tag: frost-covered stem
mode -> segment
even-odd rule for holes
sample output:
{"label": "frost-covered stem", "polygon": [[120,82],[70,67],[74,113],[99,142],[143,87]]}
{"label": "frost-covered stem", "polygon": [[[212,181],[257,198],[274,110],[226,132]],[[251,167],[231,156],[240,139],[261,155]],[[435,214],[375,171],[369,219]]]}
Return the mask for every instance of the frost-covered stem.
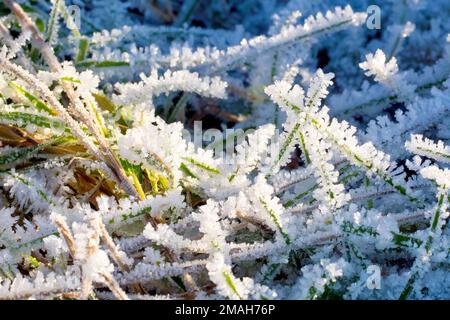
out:
{"label": "frost-covered stem", "polygon": [[[198,290],[198,286],[197,286],[193,277],[187,271],[182,273],[182,277],[183,283],[187,289],[188,292],[195,292]],[[169,248],[162,248],[166,249],[167,255],[167,260],[172,263],[176,263],[176,264],[180,263],[178,257],[174,254],[172,252]],[[158,228],[156,220],[152,218],[149,214],[145,215],[147,221],[148,221],[155,231]]]}
{"label": "frost-covered stem", "polygon": [[435,144],[432,140],[425,138],[421,135],[411,135],[411,140],[406,142],[405,145],[406,149],[415,154],[428,157],[444,163],[450,164],[450,147],[443,145],[445,144],[441,141],[436,142]]}
{"label": "frost-covered stem", "polygon": [[72,131],[72,132],[86,147],[91,153],[100,159],[102,159],[101,154],[97,147],[91,142],[89,137],[84,133],[79,124],[72,117],[60,103],[50,90],[39,81],[21,67],[10,62],[5,59],[0,61],[0,68],[13,77],[17,77],[27,83],[30,87],[35,89],[41,97],[47,101],[58,112],[58,116],[65,122]]}
{"label": "frost-covered stem", "polygon": [[[354,197],[349,201],[352,202],[359,202],[371,199],[382,197],[386,195],[393,194],[398,192],[398,190],[386,190],[384,191],[378,191],[361,195]],[[411,187],[411,189],[423,189],[427,187],[427,185],[419,185]]]}
{"label": "frost-covered stem", "polygon": [[21,24],[22,28],[30,32],[33,40],[33,44],[41,53],[44,59],[48,64],[51,69],[59,71],[61,67],[54,53],[52,48],[47,44],[45,40],[41,35],[35,24],[22,8],[22,7],[13,0],[3,0],[4,2],[11,10],[15,15]]}
{"label": "frost-covered stem", "polygon": [[[126,262],[123,259],[114,241],[109,234],[108,229],[107,231],[102,219],[98,219],[98,225],[100,233],[101,238],[108,249],[110,254],[113,259],[117,264],[122,272],[130,272],[130,268]],[[117,292],[114,294],[118,297],[124,297],[120,293],[120,287],[115,280],[111,278],[114,283],[111,284],[116,284],[119,289],[119,291],[109,285],[111,291],[116,290]],[[138,283],[134,283],[132,286],[134,291],[140,293],[144,293]],[[125,300],[124,298],[120,300]]]}
{"label": "frost-covered stem", "polygon": [[[261,55],[276,49],[289,46],[297,42],[306,40],[312,37],[320,35],[330,31],[338,31],[343,27],[349,25],[358,25],[365,21],[366,13],[354,13],[348,5],[341,13],[340,17],[334,21],[329,21],[319,24],[314,21],[316,24],[311,23],[311,25],[300,26],[293,32],[294,36],[288,37],[283,34],[279,34],[266,38],[258,38],[255,45],[253,39],[249,40],[250,45],[244,46],[238,46],[234,47],[223,55],[219,61],[210,63],[210,61],[198,67],[205,68],[209,74],[216,74],[227,70],[243,61],[245,61],[254,56]],[[330,13],[332,19],[334,15]]]}
{"label": "frost-covered stem", "polygon": [[[438,231],[437,228],[439,224],[441,218],[447,209],[446,200],[448,192],[448,188],[445,186],[441,186],[442,189],[439,191],[437,196],[438,200],[435,210],[430,223],[429,234],[426,242],[423,244],[426,254],[430,254],[432,248],[433,242]],[[400,295],[399,299],[403,300],[407,299],[413,290],[414,281],[415,282],[419,276],[419,270],[417,270],[419,264],[421,263],[418,257],[413,266],[413,271]],[[441,226],[441,227],[445,227],[445,220]]]}
{"label": "frost-covered stem", "polygon": [[109,165],[114,173],[115,177],[119,184],[128,194],[137,198],[141,198],[135,188],[126,175],[122,167],[103,136],[100,132],[98,127],[92,110],[88,108],[91,112],[87,111],[80,99],[73,89],[72,85],[62,79],[61,83],[69,99],[72,103],[72,109],[77,110],[81,115],[81,119],[96,139]]}
{"label": "frost-covered stem", "polygon": [[263,230],[270,230],[271,228],[261,219],[256,218],[248,215],[241,211],[242,210],[237,210],[235,213],[238,218],[251,224],[258,227]]}
{"label": "frost-covered stem", "polygon": [[[28,59],[24,54],[22,50],[20,50],[15,54],[17,55],[17,59],[20,64],[31,73],[35,73],[35,70],[31,63]],[[14,46],[14,41],[15,41],[12,37],[7,27],[0,21],[0,34],[1,36],[4,40],[10,47]]]}
{"label": "frost-covered stem", "polygon": [[[350,105],[341,113],[345,115],[352,114],[357,110],[362,109],[367,107],[375,105],[379,105],[387,103],[392,103],[396,102],[400,100],[400,95],[394,93],[389,92],[385,94],[373,99],[369,99],[365,102],[355,105]],[[414,92],[418,94],[430,89],[443,83],[448,79],[448,75],[446,75],[440,79],[430,82],[423,83],[416,88]]]}
{"label": "frost-covered stem", "polygon": [[285,231],[282,226],[279,218],[277,214],[273,209],[269,207],[267,202],[264,198],[259,198],[259,200],[262,205],[267,212],[268,212],[271,219],[273,221],[277,228],[279,232],[282,236],[284,240],[287,245],[290,245],[292,242],[289,236]]}
{"label": "frost-covered stem", "polygon": [[[396,37],[393,45],[388,55],[387,56],[387,61],[390,61],[396,54],[401,43],[401,41],[403,37],[402,32],[399,32]],[[406,1],[407,0],[403,0],[401,1],[402,11],[399,23],[403,25],[406,21],[408,5]]]}
{"label": "frost-covered stem", "polygon": [[[236,244],[232,244],[230,256],[232,261],[236,262],[245,260],[262,258],[283,251],[288,245],[291,250],[298,250],[304,248],[319,246],[339,238],[338,232],[318,232],[308,239],[296,240],[290,245],[286,244],[285,241],[274,243]],[[175,276],[187,271],[195,271],[200,268],[204,268],[208,262],[207,258],[198,260],[167,264],[161,266],[143,264],[138,268],[120,276],[119,281],[122,285],[127,285],[134,282],[137,277],[143,282],[159,279],[169,276]],[[394,216],[399,224],[406,223],[411,223],[422,220],[426,214],[423,211],[412,215],[410,214]]]}
{"label": "frost-covered stem", "polygon": [[72,258],[75,258],[76,250],[75,240],[74,239],[67,225],[67,224],[60,215],[56,215],[53,221],[57,228],[59,232],[63,237],[66,243]]}
{"label": "frost-covered stem", "polygon": [[59,17],[60,12],[61,0],[55,0],[53,3],[52,10],[51,10],[49,19],[47,27],[47,39],[49,43],[53,44],[56,40],[57,35],[58,31],[58,27],[57,25]]}
{"label": "frost-covered stem", "polygon": [[308,114],[307,117],[312,125],[325,134],[341,151],[344,154],[350,159],[353,159],[358,166],[362,167],[367,170],[372,170],[377,176],[388,184],[395,188],[399,193],[407,197],[411,201],[415,201],[418,200],[408,194],[404,186],[394,181],[392,177],[386,172],[378,168],[372,169],[374,168],[373,163],[368,160],[363,160],[365,156],[357,153],[358,152],[353,151],[344,144],[340,143],[340,141],[335,137],[334,133],[325,128],[321,124]]}
{"label": "frost-covered stem", "polygon": [[[245,260],[249,256],[251,256],[253,260],[255,258],[260,258],[272,254],[273,251],[277,251],[281,248],[278,247],[284,243],[281,242],[277,245],[267,246],[263,243],[259,243],[244,246],[245,250],[242,250],[237,244],[234,248],[233,246],[231,256],[233,261]],[[292,249],[296,250],[309,247],[319,246],[326,242],[336,239],[340,236],[337,232],[319,232],[314,236],[307,240],[309,241],[301,240],[300,242],[297,240],[293,242]],[[412,215],[409,214],[405,217],[401,215],[392,217],[400,224],[409,223],[413,223],[417,221],[421,221],[425,216],[425,212],[417,212],[416,214]]]}
{"label": "frost-covered stem", "polygon": [[[379,198],[388,195],[394,194],[398,194],[398,190],[386,190],[384,191],[378,191],[371,193],[361,195],[356,197],[352,197],[348,202],[351,203],[362,202],[367,200]],[[288,211],[292,214],[300,214],[313,211],[314,210],[319,208],[319,204],[314,204],[316,205],[312,205],[302,206],[297,209],[297,207],[293,207],[292,209],[288,209]],[[317,185],[307,191],[310,192],[318,187],[318,185]],[[426,186],[416,186],[418,187],[413,187],[413,189],[419,189],[424,187]]]}
{"label": "frost-covered stem", "polygon": [[[139,277],[143,281],[148,281],[158,279],[165,277],[178,275],[184,271],[195,271],[200,268],[204,268],[209,261],[208,259],[201,259],[197,260],[179,263],[167,264],[163,266],[158,266],[142,264],[141,267],[134,270],[127,274],[124,274],[119,280],[122,285],[125,285],[133,282],[135,277]],[[286,248],[287,244],[283,241],[281,242],[273,243],[271,242],[267,243],[245,244],[243,245],[244,250],[238,245],[232,249],[230,256],[232,261],[253,260],[277,253]],[[337,237],[335,233],[324,232],[317,235],[308,241],[298,242],[294,242],[290,249],[295,250],[317,245],[336,239]],[[148,265],[150,269],[143,274],[142,273]]]}
{"label": "frost-covered stem", "polygon": [[186,287],[188,292],[193,293],[197,292],[199,289],[194,279],[190,273],[186,272],[184,272],[182,276],[183,282]]}
{"label": "frost-covered stem", "polygon": [[[98,225],[100,220],[98,216],[93,216],[95,217],[90,217],[89,222],[90,227],[96,231],[88,236],[86,245],[85,250],[86,252],[83,257],[81,261],[88,259],[99,249],[99,230]],[[81,289],[81,299],[87,299],[91,293],[93,288],[93,283],[92,270],[89,270],[86,266],[82,264],[81,267],[82,278]],[[97,275],[102,276],[101,272]]]}
{"label": "frost-covered stem", "polygon": [[[288,180],[287,182],[283,180],[280,181],[278,185],[276,185],[275,191],[277,195],[278,195],[287,190],[293,187],[299,183],[306,181],[314,177],[314,173],[311,169],[311,167],[307,167],[305,168],[299,169],[305,172],[303,174],[295,180],[290,181]],[[339,166],[343,164],[347,164],[348,160],[344,159],[340,159],[342,160],[334,161],[329,162],[335,167]]]}
{"label": "frost-covered stem", "polygon": [[55,295],[61,295],[65,297],[76,298],[80,297],[79,296],[79,292],[73,291],[71,289],[61,288],[53,288],[55,289],[45,290],[37,292],[34,290],[23,290],[19,293],[17,293],[9,295],[1,295],[0,297],[0,301],[3,300],[22,300],[27,299],[31,297],[45,297]]}
{"label": "frost-covered stem", "polygon": [[[149,281],[159,279],[170,276],[175,276],[179,275],[185,271],[194,271],[200,268],[204,268],[209,260],[207,259],[200,259],[202,260],[197,260],[179,263],[165,264],[163,266],[159,266],[144,264],[140,264],[133,270],[129,273],[125,273],[119,276],[118,280],[121,285],[128,285],[136,282],[136,279],[139,279],[140,283],[148,282]],[[152,270],[146,270],[146,267],[150,267]]]}
{"label": "frost-covered stem", "polygon": [[123,261],[123,259],[118,249],[113,240],[109,234],[105,226],[105,225],[101,219],[99,219],[99,225],[100,235],[104,243],[108,249],[113,259],[117,264],[122,272],[128,272],[131,270],[130,269],[127,263]]}
{"label": "frost-covered stem", "polygon": [[[100,147],[113,170],[120,186],[128,193],[134,197],[139,198],[139,195],[134,187],[124,172],[116,157],[111,150],[103,136],[99,133],[98,129],[95,125],[92,116],[86,116],[87,111],[83,104],[75,92],[72,84],[62,79],[61,84],[67,95],[71,103],[71,108],[78,111],[79,114],[83,115],[81,118],[98,142]],[[4,0],[5,4],[9,7],[16,16],[23,28],[31,32],[34,46],[38,49],[49,66],[51,71],[56,72],[61,71],[61,66],[51,47],[46,42],[33,22],[30,18],[16,2],[12,0]],[[87,148],[90,150],[96,150],[92,148]],[[93,154],[99,155],[97,152]]]}
{"label": "frost-covered stem", "polygon": [[395,217],[398,224],[400,225],[409,224],[417,222],[422,221],[425,219],[425,213],[422,211],[412,214],[408,213],[404,214],[397,214],[397,216]]}
{"label": "frost-covered stem", "polygon": [[92,290],[92,279],[89,277],[87,277],[83,276],[81,285],[80,294],[80,298],[84,300],[87,300]]}
{"label": "frost-covered stem", "polygon": [[[102,219],[98,219],[98,224],[101,238],[108,249],[112,258],[116,263],[119,267],[122,272],[129,272],[130,268],[128,264],[124,261],[119,250],[115,244],[111,236],[110,236]],[[133,290],[138,293],[144,293],[138,283],[134,283],[136,284],[132,284]],[[113,278],[112,280],[117,284]]]}
{"label": "frost-covered stem", "polygon": [[128,296],[127,295],[114,278],[108,273],[100,273],[99,275],[101,276],[105,283],[117,299],[122,300],[129,300]]}

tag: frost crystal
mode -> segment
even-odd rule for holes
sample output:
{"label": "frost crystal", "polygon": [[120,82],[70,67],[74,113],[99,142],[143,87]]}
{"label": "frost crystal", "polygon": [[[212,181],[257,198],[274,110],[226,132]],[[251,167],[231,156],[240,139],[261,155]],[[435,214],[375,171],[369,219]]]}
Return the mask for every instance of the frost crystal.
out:
{"label": "frost crystal", "polygon": [[310,1],[300,0],[154,1],[5,0],[0,24],[0,299],[399,299],[449,299],[450,189],[450,46],[449,1],[377,1],[383,14],[381,30],[367,13],[369,1]]}

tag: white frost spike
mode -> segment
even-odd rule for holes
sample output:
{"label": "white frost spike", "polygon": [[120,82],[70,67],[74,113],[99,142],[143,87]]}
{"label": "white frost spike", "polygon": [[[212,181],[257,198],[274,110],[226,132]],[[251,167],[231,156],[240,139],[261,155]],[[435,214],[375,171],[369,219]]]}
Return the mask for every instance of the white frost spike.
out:
{"label": "white frost spike", "polygon": [[115,97],[114,101],[119,104],[127,105],[131,104],[136,105],[145,102],[150,102],[152,98],[164,93],[167,94],[174,91],[180,91],[196,93],[205,97],[226,98],[226,91],[227,83],[223,81],[218,77],[200,77],[198,73],[193,73],[185,70],[181,70],[172,72],[168,70],[160,77],[155,69],[149,76],[140,74],[141,82],[136,83],[116,84],[115,87],[121,93]]}
{"label": "white frost spike", "polygon": [[450,170],[448,169],[440,169],[436,166],[428,166],[430,167],[422,168],[420,172],[424,178],[435,181],[436,183],[444,189],[450,189]]}
{"label": "white frost spike", "polygon": [[396,57],[393,57],[388,61],[383,51],[379,49],[373,54],[369,53],[366,57],[366,61],[359,64],[360,68],[366,71],[365,76],[374,76],[375,81],[379,82],[394,92],[402,100],[406,102],[410,101],[412,95],[414,94],[415,86],[409,84],[404,73],[399,73]]}
{"label": "white frost spike", "polygon": [[52,272],[45,276],[40,270],[36,275],[34,279],[25,278],[19,273],[12,282],[9,280],[0,281],[0,300],[9,299],[45,298],[53,294],[62,293],[72,290],[78,290],[80,283],[76,274],[74,274],[73,270],[69,270],[65,274],[59,275],[53,272]]}
{"label": "white frost spike", "polygon": [[436,143],[431,140],[420,135],[411,135],[411,140],[406,142],[405,145],[408,151],[419,155],[428,157],[447,164],[450,164],[450,147],[445,145],[442,140]]}
{"label": "white frost spike", "polygon": [[241,41],[240,45],[228,48],[226,51],[218,51],[212,61],[201,66],[211,73],[218,72],[229,68],[241,61],[245,61],[253,56],[275,50],[281,47],[287,47],[298,41],[312,37],[312,35],[341,30],[343,26],[353,25],[357,26],[363,23],[367,17],[366,13],[354,13],[350,6],[346,6],[343,10],[341,7],[336,7],[334,12],[330,11],[326,12],[325,16],[320,13],[315,16],[308,17],[303,25],[293,26],[288,26],[282,29],[280,33],[270,37],[258,36],[249,40],[245,39]]}
{"label": "white frost spike", "polygon": [[382,50],[378,49],[375,54],[371,54],[366,55],[366,61],[359,64],[360,68],[366,71],[365,74],[367,76],[374,76],[376,81],[383,82],[387,81],[394,75],[398,72],[398,68],[395,56],[387,62],[386,57]]}

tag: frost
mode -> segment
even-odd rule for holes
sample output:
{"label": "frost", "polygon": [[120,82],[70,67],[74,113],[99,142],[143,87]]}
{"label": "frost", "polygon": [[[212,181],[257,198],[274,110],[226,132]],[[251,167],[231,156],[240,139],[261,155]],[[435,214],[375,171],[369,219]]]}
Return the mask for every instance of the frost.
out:
{"label": "frost", "polygon": [[[236,1],[63,1],[7,1],[0,24],[0,299],[450,299],[448,269],[450,237],[448,223],[450,203],[450,32],[447,0],[423,1],[378,1],[383,13],[381,30],[367,28],[367,1]],[[379,276],[380,289],[369,288],[374,275]],[[79,7],[81,20],[69,8],[74,4]]]}

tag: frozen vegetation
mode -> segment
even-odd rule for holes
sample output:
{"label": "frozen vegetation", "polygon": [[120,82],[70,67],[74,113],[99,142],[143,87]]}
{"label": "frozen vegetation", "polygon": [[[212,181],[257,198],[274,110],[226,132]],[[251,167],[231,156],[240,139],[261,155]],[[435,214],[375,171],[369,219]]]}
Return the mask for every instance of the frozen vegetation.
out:
{"label": "frozen vegetation", "polygon": [[221,1],[187,0],[120,1],[116,0],[3,0],[0,11],[0,299],[450,299],[450,46],[450,2],[446,0],[354,0],[231,0]]}

